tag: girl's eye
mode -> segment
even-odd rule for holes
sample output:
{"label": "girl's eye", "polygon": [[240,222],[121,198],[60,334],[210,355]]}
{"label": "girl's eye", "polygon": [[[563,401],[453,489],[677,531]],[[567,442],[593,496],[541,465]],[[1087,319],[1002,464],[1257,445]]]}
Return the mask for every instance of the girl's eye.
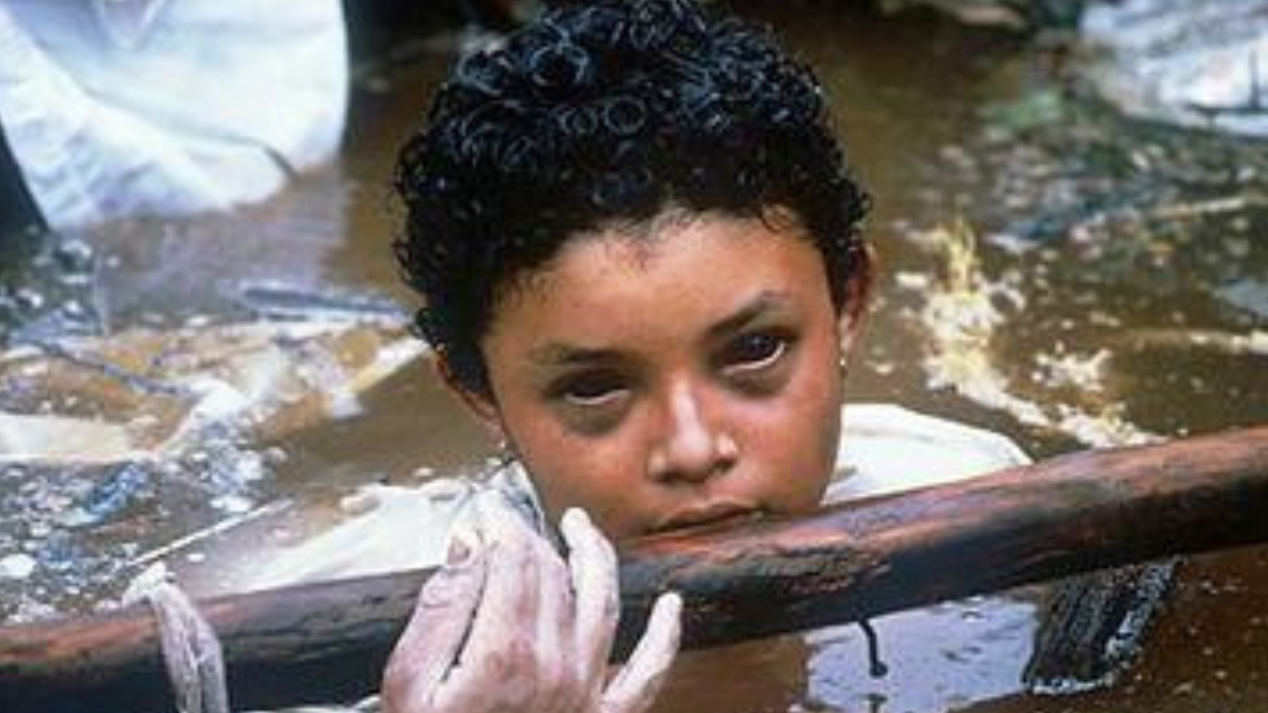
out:
{"label": "girl's eye", "polygon": [[783,357],[789,346],[789,340],[781,335],[763,332],[744,334],[731,342],[724,351],[721,361],[724,368],[744,372],[757,371],[773,365]]}
{"label": "girl's eye", "polygon": [[625,381],[617,374],[597,372],[579,374],[563,380],[555,389],[556,393],[566,402],[572,405],[587,407],[603,406],[614,402],[627,392],[628,387]]}

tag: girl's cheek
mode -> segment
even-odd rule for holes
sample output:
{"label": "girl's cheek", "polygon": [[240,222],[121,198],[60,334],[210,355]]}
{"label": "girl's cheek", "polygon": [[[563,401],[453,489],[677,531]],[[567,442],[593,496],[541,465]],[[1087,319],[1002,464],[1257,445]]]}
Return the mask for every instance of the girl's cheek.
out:
{"label": "girl's cheek", "polygon": [[598,407],[563,407],[557,410],[555,417],[570,436],[583,439],[597,440],[610,434],[619,428],[624,418],[626,409],[620,403]]}

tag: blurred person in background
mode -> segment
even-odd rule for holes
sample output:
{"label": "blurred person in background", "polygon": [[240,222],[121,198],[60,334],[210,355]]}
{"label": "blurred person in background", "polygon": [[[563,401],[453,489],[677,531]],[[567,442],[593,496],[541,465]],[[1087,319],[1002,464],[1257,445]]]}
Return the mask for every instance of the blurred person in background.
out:
{"label": "blurred person in background", "polygon": [[340,0],[283,3],[255,0],[0,0],[0,200],[0,236],[29,227],[76,228],[133,215],[177,216],[217,210],[264,199],[283,186],[288,178],[330,160],[338,148],[346,116],[348,63],[344,13]]}

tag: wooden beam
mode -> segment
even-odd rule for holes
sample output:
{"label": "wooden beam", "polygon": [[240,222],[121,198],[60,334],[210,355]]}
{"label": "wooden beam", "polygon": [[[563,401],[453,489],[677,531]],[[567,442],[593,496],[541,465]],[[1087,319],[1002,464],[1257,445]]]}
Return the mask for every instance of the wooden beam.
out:
{"label": "wooden beam", "polygon": [[[617,649],[627,651],[656,593],[670,588],[685,594],[685,646],[698,647],[845,622],[942,601],[1159,557],[1268,541],[1268,426],[1152,446],[1075,454],[966,481],[838,505],[804,517],[682,532],[633,543],[622,554],[623,614]],[[242,709],[346,700],[374,691],[384,662],[429,571],[416,571],[221,597],[199,603],[223,641],[233,705]],[[154,622],[147,609],[134,607],[98,616],[0,628],[0,709],[8,713],[144,713],[172,708]]]}

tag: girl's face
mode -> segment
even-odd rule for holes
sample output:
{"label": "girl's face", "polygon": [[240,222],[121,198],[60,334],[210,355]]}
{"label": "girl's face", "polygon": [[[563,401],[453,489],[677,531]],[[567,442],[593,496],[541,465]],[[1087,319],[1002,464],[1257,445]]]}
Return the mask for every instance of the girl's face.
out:
{"label": "girl's face", "polygon": [[842,339],[852,327],[833,308],[821,255],[793,220],[766,222],[708,213],[687,217],[668,214],[644,227],[648,235],[616,230],[572,238],[550,264],[517,283],[500,301],[482,345],[494,398],[474,401],[477,410],[498,427],[524,463],[552,522],[569,506],[584,506],[606,534],[617,539],[744,515],[801,512],[817,506],[833,469],[838,442]]}

